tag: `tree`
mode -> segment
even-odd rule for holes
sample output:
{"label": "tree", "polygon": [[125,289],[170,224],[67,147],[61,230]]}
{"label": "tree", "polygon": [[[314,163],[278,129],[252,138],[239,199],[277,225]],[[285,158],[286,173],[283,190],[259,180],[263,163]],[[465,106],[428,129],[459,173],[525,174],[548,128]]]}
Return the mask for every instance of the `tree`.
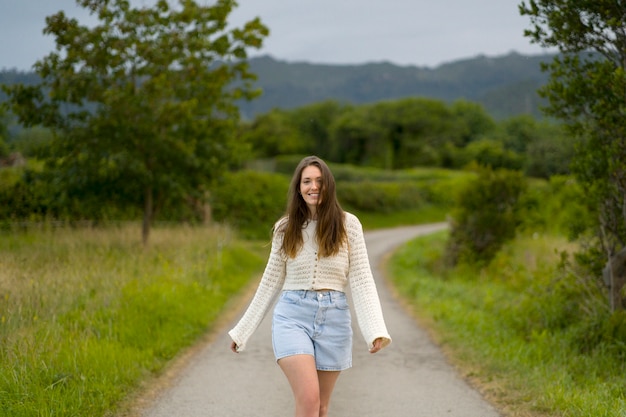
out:
{"label": "tree", "polygon": [[521,170],[523,163],[522,157],[513,151],[505,148],[502,142],[490,139],[481,139],[471,143],[464,148],[462,154],[468,160],[467,163],[473,162],[481,166],[485,166],[494,169],[498,169]]}
{"label": "tree", "polygon": [[372,110],[372,105],[361,105],[342,113],[333,123],[330,129],[330,144],[328,152],[328,159],[334,162],[373,166],[381,168],[389,168],[391,159],[386,132],[380,121],[374,118],[375,114]]}
{"label": "tree", "polygon": [[465,112],[460,106],[455,108],[454,113],[443,101],[421,98],[410,98],[357,106],[345,111],[333,123],[330,130],[333,151],[331,161],[359,164],[365,164],[387,169],[399,169],[417,166],[439,166],[442,162],[442,149],[447,142],[460,143],[462,135],[476,133],[472,127],[464,125],[460,128],[456,121],[462,119],[461,123],[469,122],[469,111]]}
{"label": "tree", "polygon": [[268,30],[257,17],[240,28],[227,29],[227,18],[237,3],[232,0],[217,0],[210,6],[202,6],[193,0],[180,0],[172,7],[167,0],[158,0],[153,7],[132,8],[128,0],[77,0],[77,4],[88,9],[99,21],[94,27],[81,26],[77,20],[66,17],[63,12],[47,17],[44,33],[56,37],[56,50],[33,65],[42,82],[34,86],[16,85],[5,89],[10,98],[12,110],[25,126],[40,125],[51,129],[54,135],[53,151],[48,163],[75,193],[97,192],[93,184],[107,184],[108,193],[120,194],[124,203],[141,205],[143,212],[142,239],[147,242],[151,225],[158,209],[165,204],[191,198],[202,198],[210,181],[219,175],[238,154],[234,132],[239,116],[236,101],[255,97],[258,93],[251,87],[255,76],[248,71],[247,48],[259,48]]}
{"label": "tree", "polygon": [[293,124],[299,131],[301,138],[309,154],[317,155],[325,159],[330,157],[330,151],[333,146],[331,135],[331,129],[334,122],[343,114],[352,109],[351,105],[332,100],[326,100],[293,109],[289,113],[291,119]]}
{"label": "tree", "polygon": [[[626,6],[622,0],[590,0],[571,2],[559,0],[530,0],[519,5],[520,14],[530,16],[533,28],[524,32],[532,41],[543,46],[558,48],[561,54],[550,63],[543,65],[543,70],[550,73],[549,82],[540,90],[540,94],[549,100],[546,113],[564,121],[572,134],[581,139],[573,165],[573,171],[585,190],[585,198],[597,220],[595,233],[599,247],[591,248],[597,253],[602,253],[608,266],[614,258],[626,245],[626,122],[626,25]],[[611,306],[613,310],[623,308],[617,277],[611,275],[609,282]]]}
{"label": "tree", "polygon": [[495,130],[496,124],[493,119],[480,104],[461,99],[456,101],[451,105],[451,109],[455,122],[453,127],[460,131],[453,137],[455,141],[454,146],[463,147],[474,141],[478,140]]}
{"label": "tree", "polygon": [[254,157],[263,158],[273,157],[282,154],[299,154],[304,146],[298,135],[289,115],[286,111],[276,108],[267,113],[258,115],[252,122],[242,128],[241,136],[253,147]]}

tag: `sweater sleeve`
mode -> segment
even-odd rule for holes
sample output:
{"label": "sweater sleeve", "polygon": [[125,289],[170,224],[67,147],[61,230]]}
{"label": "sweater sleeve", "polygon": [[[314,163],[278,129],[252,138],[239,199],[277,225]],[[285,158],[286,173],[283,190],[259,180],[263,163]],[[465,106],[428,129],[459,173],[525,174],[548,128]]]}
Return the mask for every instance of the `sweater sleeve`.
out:
{"label": "sweater sleeve", "polygon": [[346,212],[346,226],[349,242],[349,259],[350,263],[348,276],[358,324],[369,349],[373,348],[373,342],[378,338],[383,338],[383,348],[391,343],[391,338],[386,327],[378,294],[370,265],[361,223],[356,216]]}
{"label": "sweater sleeve", "polygon": [[235,327],[228,332],[233,341],[236,343],[240,351],[244,350],[249,339],[260,324],[280,291],[284,283],[286,272],[286,258],[282,253],[282,233],[275,232],[273,237],[270,255],[259,285],[251,302],[244,314]]}

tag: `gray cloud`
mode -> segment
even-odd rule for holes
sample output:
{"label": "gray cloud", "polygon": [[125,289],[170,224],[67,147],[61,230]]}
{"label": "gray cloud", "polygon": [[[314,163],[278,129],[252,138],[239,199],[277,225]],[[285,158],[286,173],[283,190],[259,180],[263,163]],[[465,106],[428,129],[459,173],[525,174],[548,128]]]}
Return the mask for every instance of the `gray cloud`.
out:
{"label": "gray cloud", "polygon": [[[281,60],[339,64],[387,61],[403,65],[434,66],[447,62],[483,54],[490,56],[505,54],[512,51],[531,54],[546,52],[523,36],[523,30],[531,25],[527,17],[518,16],[518,0],[444,0],[436,2],[429,0],[388,0],[384,2],[371,0],[239,0],[240,5],[231,16],[231,25],[238,26],[258,15],[272,31],[262,50],[254,54],[269,54]],[[74,0],[5,0],[0,17],[0,68],[29,69],[34,62],[49,53],[54,47],[53,39],[42,35],[46,16],[61,10],[87,24],[93,21],[87,11],[77,7]],[[133,0],[136,5],[154,3],[149,0]],[[211,3],[206,0],[199,3]]]}

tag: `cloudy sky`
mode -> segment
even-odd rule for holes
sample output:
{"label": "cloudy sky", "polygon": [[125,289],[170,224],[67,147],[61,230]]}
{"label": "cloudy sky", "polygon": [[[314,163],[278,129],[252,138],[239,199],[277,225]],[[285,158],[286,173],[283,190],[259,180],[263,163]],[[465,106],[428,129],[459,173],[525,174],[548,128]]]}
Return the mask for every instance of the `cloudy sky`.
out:
{"label": "cloudy sky", "polygon": [[[387,61],[397,64],[435,67],[443,63],[480,55],[495,56],[506,54],[513,51],[524,54],[538,54],[546,52],[523,36],[523,31],[530,27],[530,20],[518,14],[518,5],[522,0],[314,0],[239,0],[239,6],[231,15],[231,23],[237,26],[258,15],[271,30],[262,50],[253,54],[268,54],[278,59],[290,61],[306,61],[314,63],[347,64]],[[29,70],[33,63],[54,49],[53,39],[42,34],[46,17],[60,10],[88,25],[91,18],[87,12],[76,5],[75,0],[3,0],[0,9],[0,69],[16,68],[20,70]],[[154,0],[130,0],[135,5],[152,4]],[[198,0],[203,5],[211,0]]]}

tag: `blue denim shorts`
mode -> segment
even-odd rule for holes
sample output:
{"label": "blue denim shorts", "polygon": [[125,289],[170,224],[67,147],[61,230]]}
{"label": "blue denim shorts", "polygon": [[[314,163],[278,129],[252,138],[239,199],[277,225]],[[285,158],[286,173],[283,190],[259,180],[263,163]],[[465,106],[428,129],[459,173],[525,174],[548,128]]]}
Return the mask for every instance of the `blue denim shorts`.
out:
{"label": "blue denim shorts", "polygon": [[352,332],[350,310],[347,302],[345,293],[338,291],[321,291],[289,290],[281,293],[274,310],[272,324],[272,337],[274,352],[277,361],[284,357],[301,354],[306,354],[314,356],[317,370],[326,371],[340,371],[352,367]]}

